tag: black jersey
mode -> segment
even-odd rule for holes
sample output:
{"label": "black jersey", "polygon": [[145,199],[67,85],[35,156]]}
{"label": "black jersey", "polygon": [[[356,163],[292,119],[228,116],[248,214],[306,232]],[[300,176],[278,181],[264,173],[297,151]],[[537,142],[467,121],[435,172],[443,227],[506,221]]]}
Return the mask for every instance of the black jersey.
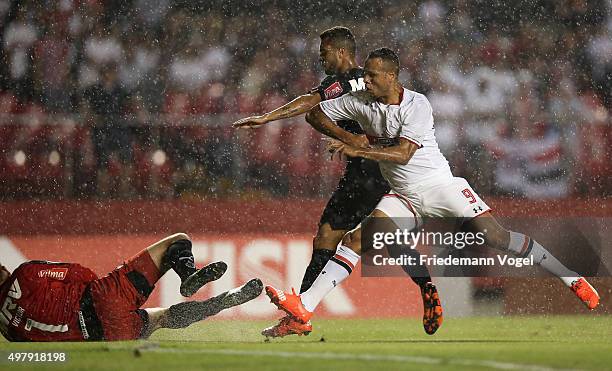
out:
{"label": "black jersey", "polygon": [[[328,76],[322,80],[319,86],[311,90],[311,93],[318,92],[322,100],[327,100],[336,98],[353,91],[365,90],[364,75],[364,70],[361,68],[354,68],[346,72]],[[365,134],[357,122],[348,120],[337,121],[338,126],[354,134]]]}

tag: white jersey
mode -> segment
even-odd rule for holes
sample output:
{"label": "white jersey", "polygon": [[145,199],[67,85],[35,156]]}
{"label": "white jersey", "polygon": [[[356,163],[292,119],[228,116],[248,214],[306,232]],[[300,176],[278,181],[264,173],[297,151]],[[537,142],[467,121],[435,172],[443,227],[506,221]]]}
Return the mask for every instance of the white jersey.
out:
{"label": "white jersey", "polygon": [[379,162],[381,172],[394,191],[404,194],[410,193],[421,183],[436,177],[443,181],[453,178],[448,162],[439,149],[434,134],[434,124],[431,106],[426,96],[404,88],[400,105],[389,105],[377,102],[366,92],[357,92],[345,95],[339,98],[321,102],[320,106],[323,112],[333,121],[346,120],[353,120],[359,123],[373,145],[386,146],[399,144],[399,138],[404,138],[420,146],[407,164],[397,164],[389,162]]}

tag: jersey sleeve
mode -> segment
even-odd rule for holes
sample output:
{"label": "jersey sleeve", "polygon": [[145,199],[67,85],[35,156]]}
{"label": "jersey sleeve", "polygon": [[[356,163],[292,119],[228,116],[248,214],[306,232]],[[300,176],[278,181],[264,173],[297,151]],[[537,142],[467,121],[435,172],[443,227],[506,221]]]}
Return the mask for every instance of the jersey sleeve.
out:
{"label": "jersey sleeve", "polygon": [[358,112],[356,98],[350,94],[347,94],[342,97],[324,101],[320,102],[319,104],[323,112],[327,116],[333,121],[350,120],[358,121]]}
{"label": "jersey sleeve", "polygon": [[417,100],[411,110],[405,113],[402,118],[400,137],[415,143],[420,147],[423,147],[423,142],[425,135],[431,127],[433,122],[432,113],[432,109],[427,99],[423,97]]}
{"label": "jersey sleeve", "polygon": [[344,89],[341,82],[334,76],[328,76],[322,81],[321,81],[320,85],[310,90],[310,94],[318,93],[320,96],[322,101],[335,98],[340,96],[344,93]]}

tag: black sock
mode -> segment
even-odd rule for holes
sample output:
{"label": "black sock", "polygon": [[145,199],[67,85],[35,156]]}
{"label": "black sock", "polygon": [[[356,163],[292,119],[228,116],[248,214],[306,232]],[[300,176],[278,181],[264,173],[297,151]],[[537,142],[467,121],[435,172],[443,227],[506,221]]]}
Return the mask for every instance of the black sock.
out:
{"label": "black sock", "polygon": [[192,245],[190,240],[180,240],[171,244],[166,253],[163,260],[164,271],[170,268],[174,270],[181,279],[183,281],[192,274],[196,272],[194,257],[192,253]]}
{"label": "black sock", "polygon": [[169,307],[167,314],[166,321],[163,325],[164,327],[173,329],[184,328],[194,323],[219,313],[224,307],[222,301],[226,293],[225,293],[217,297],[214,297],[205,301],[190,301],[176,304]]}
{"label": "black sock", "polygon": [[326,264],[335,253],[335,250],[321,249],[314,249],[312,255],[311,260],[305,272],[302,282],[300,290],[300,294],[308,290],[312,285],[317,277],[323,269]]}
{"label": "black sock", "polygon": [[405,247],[400,247],[395,245],[393,246],[389,246],[388,249],[389,255],[394,258],[397,258],[401,255],[406,255],[411,256],[415,258],[418,264],[414,265],[402,265],[402,268],[419,287],[423,289],[427,283],[432,281],[429,271],[426,265],[420,263],[420,255],[418,251]]}

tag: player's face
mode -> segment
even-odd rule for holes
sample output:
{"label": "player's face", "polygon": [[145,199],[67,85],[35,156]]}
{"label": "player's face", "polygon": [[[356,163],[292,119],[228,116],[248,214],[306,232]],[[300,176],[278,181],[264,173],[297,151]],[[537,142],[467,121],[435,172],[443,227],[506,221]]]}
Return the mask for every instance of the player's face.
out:
{"label": "player's face", "polygon": [[364,68],[364,81],[368,92],[377,98],[386,95],[391,89],[395,80],[395,73],[388,71],[380,58],[367,59]]}
{"label": "player's face", "polygon": [[0,266],[0,286],[9,278],[11,274],[10,273],[4,266]]}
{"label": "player's face", "polygon": [[319,60],[324,70],[327,75],[332,75],[337,73],[338,69],[341,64],[341,56],[340,50],[332,46],[330,43],[322,42],[320,46],[320,51]]}

